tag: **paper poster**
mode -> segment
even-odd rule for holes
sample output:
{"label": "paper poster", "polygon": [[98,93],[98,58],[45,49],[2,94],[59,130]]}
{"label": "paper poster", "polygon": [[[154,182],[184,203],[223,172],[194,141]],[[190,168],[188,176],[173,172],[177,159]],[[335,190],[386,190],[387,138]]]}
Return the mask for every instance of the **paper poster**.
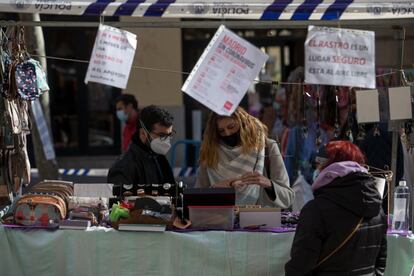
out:
{"label": "paper poster", "polygon": [[373,89],[376,87],[375,66],[375,33],[371,31],[354,30],[350,29],[331,28],[315,26],[309,26],[307,38],[305,44],[305,82],[311,84],[318,84],[344,86],[367,88]]}
{"label": "paper poster", "polygon": [[90,81],[104,84],[124,89],[126,88],[137,45],[136,35],[129,32],[101,24],[99,27],[91,57],[87,72],[85,79],[85,84]]}
{"label": "paper poster", "polygon": [[256,47],[227,29],[222,24],[219,28],[205,50],[185,82],[182,88],[183,91],[218,114],[228,116],[232,114],[247,91],[252,82],[257,76],[260,70],[268,58],[266,54]]}
{"label": "paper poster", "polygon": [[377,90],[357,90],[356,93],[356,98],[357,110],[356,114],[358,123],[371,123],[380,121],[379,104],[379,96]]}
{"label": "paper poster", "polygon": [[395,88],[389,88],[388,92],[389,92],[390,119],[390,120],[394,120],[411,119],[412,117],[412,102],[411,91],[410,87],[399,87]]}

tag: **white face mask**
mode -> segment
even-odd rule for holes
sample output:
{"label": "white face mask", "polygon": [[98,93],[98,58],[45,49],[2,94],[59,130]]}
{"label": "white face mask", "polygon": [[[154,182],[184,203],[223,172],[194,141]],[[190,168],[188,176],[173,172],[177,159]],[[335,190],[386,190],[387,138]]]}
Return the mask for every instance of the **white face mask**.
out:
{"label": "white face mask", "polygon": [[153,152],[157,154],[164,155],[166,155],[169,150],[171,147],[171,137],[168,137],[164,139],[159,138],[161,137],[153,138],[152,138],[150,134],[142,122],[141,120],[140,123],[143,128],[148,135],[150,142],[150,147]]}
{"label": "white face mask", "polygon": [[162,155],[166,155],[169,150],[171,147],[171,139],[172,138],[168,137],[164,140],[162,140],[158,137],[151,140],[150,145],[151,149],[156,153]]}

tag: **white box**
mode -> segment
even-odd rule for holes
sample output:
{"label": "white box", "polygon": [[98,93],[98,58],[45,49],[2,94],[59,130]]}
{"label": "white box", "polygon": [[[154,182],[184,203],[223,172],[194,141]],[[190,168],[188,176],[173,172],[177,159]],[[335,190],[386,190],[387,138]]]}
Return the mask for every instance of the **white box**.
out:
{"label": "white box", "polygon": [[260,226],[263,228],[275,228],[281,226],[281,213],[279,208],[239,208],[239,220],[240,228],[244,228],[250,226]]}

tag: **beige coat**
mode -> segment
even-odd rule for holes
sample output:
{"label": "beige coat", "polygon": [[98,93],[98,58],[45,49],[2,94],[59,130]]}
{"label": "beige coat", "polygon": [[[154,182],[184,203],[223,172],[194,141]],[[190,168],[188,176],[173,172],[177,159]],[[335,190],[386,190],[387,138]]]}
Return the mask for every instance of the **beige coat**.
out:
{"label": "beige coat", "polygon": [[[277,144],[274,140],[268,139],[266,141],[266,146],[269,150],[268,149],[270,168],[270,177],[268,176],[272,183],[276,196],[274,200],[270,198],[264,188],[257,189],[257,205],[267,206],[271,207],[288,208],[292,205],[294,198],[294,191],[290,188],[288,175],[280,152]],[[201,187],[205,188],[209,187],[215,183],[210,183],[209,179],[207,175],[207,168],[204,166],[200,166],[198,173],[196,184],[196,187]]]}

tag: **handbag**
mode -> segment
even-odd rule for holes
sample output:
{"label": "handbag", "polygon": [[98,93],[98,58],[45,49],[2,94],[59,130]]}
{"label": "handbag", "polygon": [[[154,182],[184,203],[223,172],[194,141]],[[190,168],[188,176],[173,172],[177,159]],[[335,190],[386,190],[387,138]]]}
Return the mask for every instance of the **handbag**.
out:
{"label": "handbag", "polygon": [[54,195],[46,194],[26,194],[17,200],[14,212],[14,219],[15,223],[27,226],[32,226],[36,225],[45,226],[49,226],[50,224],[57,223],[62,220],[66,217],[66,205],[63,199],[58,196]]}

